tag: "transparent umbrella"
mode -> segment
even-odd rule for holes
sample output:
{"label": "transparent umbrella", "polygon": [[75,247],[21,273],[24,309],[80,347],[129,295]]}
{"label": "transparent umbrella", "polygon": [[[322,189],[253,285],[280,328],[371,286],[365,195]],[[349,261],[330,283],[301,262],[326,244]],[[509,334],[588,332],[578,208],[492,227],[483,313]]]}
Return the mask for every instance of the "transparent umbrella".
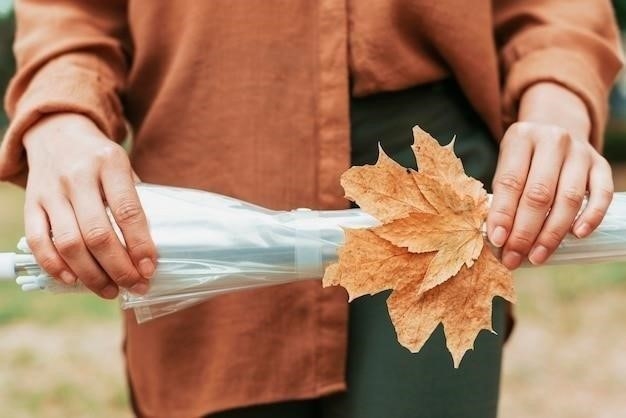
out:
{"label": "transparent umbrella", "polygon": [[[151,234],[159,252],[157,268],[148,293],[141,296],[122,290],[120,298],[123,309],[134,309],[139,323],[180,310],[221,293],[321,277],[326,266],[337,260],[337,251],[344,240],[344,228],[362,228],[377,225],[377,220],[358,209],[330,211],[315,211],[307,209],[298,209],[291,211],[273,211],[232,198],[203,191],[145,184],[140,184],[136,188],[149,221]],[[583,239],[568,235],[548,263],[582,263],[626,259],[626,193],[617,193],[604,221],[594,233]],[[13,279],[26,291],[45,290],[57,293],[86,291],[82,285],[68,286],[51,278],[37,265],[23,238],[18,245],[19,253],[0,253],[0,278]],[[114,222],[112,223],[121,239],[121,235]]]}

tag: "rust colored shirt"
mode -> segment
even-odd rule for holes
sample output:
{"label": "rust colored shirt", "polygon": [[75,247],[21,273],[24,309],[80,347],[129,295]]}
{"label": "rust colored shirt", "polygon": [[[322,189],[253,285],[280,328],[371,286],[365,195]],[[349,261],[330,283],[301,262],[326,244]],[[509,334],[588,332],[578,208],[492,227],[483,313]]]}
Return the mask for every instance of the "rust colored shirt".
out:
{"label": "rust colored shirt", "polygon": [[[515,120],[518,99],[527,87],[542,80],[560,83],[579,95],[587,104],[593,123],[592,141],[599,145],[607,112],[607,93],[621,64],[613,14],[609,0],[499,0],[470,2],[463,0],[210,0],[147,1],[129,0],[17,0],[17,71],[5,100],[12,122],[0,149],[0,179],[18,181],[27,171],[21,139],[25,130],[45,114],[71,111],[88,115],[113,141],[126,138],[126,118],[135,136],[130,160],[143,181],[211,190],[273,208],[344,208],[346,204],[338,179],[349,164],[349,96],[401,89],[451,76],[455,77],[469,100],[497,139],[507,124]],[[130,314],[126,316],[128,371],[141,415],[153,417],[189,417],[245,405],[316,397],[345,389],[346,296],[340,288],[322,290],[318,279],[302,283],[222,296],[179,313],[138,326]]]}

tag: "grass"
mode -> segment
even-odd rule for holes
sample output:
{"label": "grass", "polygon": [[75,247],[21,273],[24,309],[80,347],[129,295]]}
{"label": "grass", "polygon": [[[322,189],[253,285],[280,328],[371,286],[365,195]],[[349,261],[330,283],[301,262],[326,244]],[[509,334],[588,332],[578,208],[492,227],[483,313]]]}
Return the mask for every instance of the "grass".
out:
{"label": "grass", "polygon": [[115,302],[102,300],[90,294],[80,295],[69,294],[55,295],[43,292],[24,293],[13,283],[1,283],[0,288],[0,326],[17,322],[26,321],[44,325],[54,325],[61,324],[67,321],[75,322],[108,321],[116,320],[119,316],[119,308]]}
{"label": "grass", "polygon": [[521,286],[521,292],[518,296],[522,310],[533,305],[532,301],[537,297],[535,289],[537,285],[530,284],[525,286],[523,282],[535,280],[542,283],[541,292],[562,304],[576,303],[592,295],[599,295],[609,291],[621,290],[626,291],[626,263],[607,263],[605,264],[587,265],[582,268],[578,266],[552,266],[523,269],[516,273],[516,285]]}
{"label": "grass", "polygon": [[23,234],[23,214],[22,212],[24,196],[22,189],[5,183],[0,183],[0,251],[14,251],[16,243]]}

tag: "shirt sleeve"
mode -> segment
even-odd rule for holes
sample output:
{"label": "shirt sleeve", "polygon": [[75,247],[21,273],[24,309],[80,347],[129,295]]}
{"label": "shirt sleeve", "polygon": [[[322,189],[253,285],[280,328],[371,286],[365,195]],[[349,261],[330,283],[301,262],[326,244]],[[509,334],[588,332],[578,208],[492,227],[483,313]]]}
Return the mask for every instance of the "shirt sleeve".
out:
{"label": "shirt sleeve", "polygon": [[601,147],[608,113],[608,95],[623,62],[617,26],[610,0],[494,0],[495,34],[503,77],[503,105],[504,121],[506,125],[513,123],[517,117],[519,99],[526,89],[537,82],[549,81],[562,85],[578,95],[586,103],[592,122],[591,142],[597,148]]}
{"label": "shirt sleeve", "polygon": [[10,83],[5,98],[5,107],[11,121],[0,147],[0,180],[14,180],[25,175],[27,167],[22,140],[24,132],[45,115],[62,112],[73,112],[87,115],[112,140],[120,141],[125,138],[126,130],[120,98],[125,83],[128,65],[129,47],[125,0],[58,0],[51,2],[44,0],[17,0],[15,4],[16,24],[17,28],[14,49],[17,65],[17,71]]}

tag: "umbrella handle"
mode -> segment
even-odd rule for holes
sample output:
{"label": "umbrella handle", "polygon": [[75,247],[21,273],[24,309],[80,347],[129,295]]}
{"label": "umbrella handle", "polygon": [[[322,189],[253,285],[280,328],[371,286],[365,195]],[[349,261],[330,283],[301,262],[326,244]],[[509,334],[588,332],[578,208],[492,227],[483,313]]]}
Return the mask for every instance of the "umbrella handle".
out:
{"label": "umbrella handle", "polygon": [[0,281],[14,280],[16,276],[15,264],[16,262],[16,253],[0,253]]}
{"label": "umbrella handle", "polygon": [[18,276],[27,274],[31,275],[41,273],[41,269],[34,258],[32,254],[28,253],[24,254],[14,253],[0,253],[0,281],[14,280]]}

